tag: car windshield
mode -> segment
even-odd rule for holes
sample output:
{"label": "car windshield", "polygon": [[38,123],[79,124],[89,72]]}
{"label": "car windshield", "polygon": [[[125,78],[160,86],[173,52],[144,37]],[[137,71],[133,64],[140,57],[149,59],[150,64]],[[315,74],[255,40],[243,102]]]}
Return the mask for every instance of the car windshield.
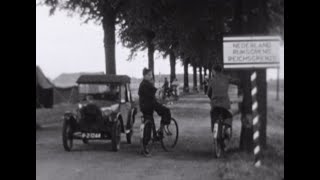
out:
{"label": "car windshield", "polygon": [[113,84],[115,83],[111,84],[80,84],[79,87],[79,92],[82,96],[82,100],[90,99],[95,100],[105,100],[116,101],[120,99],[120,95],[119,97],[120,91],[120,85],[118,84]]}

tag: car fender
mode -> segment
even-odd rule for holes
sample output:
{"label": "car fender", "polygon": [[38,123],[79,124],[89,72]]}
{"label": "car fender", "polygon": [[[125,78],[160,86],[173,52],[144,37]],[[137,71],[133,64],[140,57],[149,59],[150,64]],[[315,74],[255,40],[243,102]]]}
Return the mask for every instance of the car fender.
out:
{"label": "car fender", "polygon": [[76,120],[76,115],[69,111],[67,111],[64,113],[63,120],[64,121],[70,123],[71,123],[72,126],[75,126]]}
{"label": "car fender", "polygon": [[137,112],[136,108],[132,108],[130,112],[128,114],[128,120],[126,124],[126,128],[128,129],[132,128],[133,125],[135,121],[135,118],[134,118]]}
{"label": "car fender", "polygon": [[116,113],[112,113],[110,116],[111,118],[111,122],[117,122],[115,121],[119,120],[121,124],[121,131],[124,132],[124,126],[123,119],[120,112]]}
{"label": "car fender", "polygon": [[138,108],[134,107],[131,112],[131,116],[130,119],[132,122],[133,120],[132,125],[135,123],[135,118],[134,118],[137,113],[137,109]]}

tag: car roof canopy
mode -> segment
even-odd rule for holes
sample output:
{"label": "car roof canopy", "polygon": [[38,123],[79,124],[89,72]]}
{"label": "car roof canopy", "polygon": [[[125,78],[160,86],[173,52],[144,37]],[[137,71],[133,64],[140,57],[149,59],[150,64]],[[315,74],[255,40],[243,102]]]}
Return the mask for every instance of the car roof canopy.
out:
{"label": "car roof canopy", "polygon": [[80,84],[96,84],[113,83],[130,83],[130,77],[126,75],[82,75],[78,78],[77,83]]}

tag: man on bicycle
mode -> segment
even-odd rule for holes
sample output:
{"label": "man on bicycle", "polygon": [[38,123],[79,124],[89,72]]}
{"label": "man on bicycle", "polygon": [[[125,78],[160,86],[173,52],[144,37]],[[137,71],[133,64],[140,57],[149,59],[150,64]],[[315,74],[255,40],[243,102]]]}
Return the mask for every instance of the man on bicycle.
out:
{"label": "man on bicycle", "polygon": [[231,77],[224,74],[223,74],[222,70],[222,66],[218,65],[216,65],[213,69],[212,74],[213,76],[209,83],[207,93],[211,101],[211,110],[210,112],[212,124],[214,124],[216,119],[221,115],[224,120],[224,123],[226,127],[225,129],[225,133],[227,137],[227,140],[231,138],[232,116],[233,115],[229,112],[230,106],[230,100],[228,94],[229,83],[230,84],[234,84],[238,85],[239,84],[239,80],[231,78]]}
{"label": "man on bicycle", "polygon": [[[164,125],[169,124],[170,124],[171,116],[170,109],[169,109],[158,102],[157,101],[155,95],[157,88],[154,87],[154,80],[152,72],[150,69],[144,68],[143,71],[143,80],[140,84],[138,92],[140,109],[144,117],[149,117],[152,121],[153,119],[153,113],[155,110],[160,117],[161,115],[161,122],[160,129],[156,132],[158,132],[161,137],[161,135]],[[149,154],[149,152],[145,152],[143,153]]]}
{"label": "man on bicycle", "polygon": [[178,90],[179,86],[179,83],[176,77],[171,83],[172,91],[175,96],[179,96],[179,90],[178,92],[179,88]]}
{"label": "man on bicycle", "polygon": [[162,86],[166,97],[169,93],[169,83],[167,79],[168,78],[165,78],[163,86]]}

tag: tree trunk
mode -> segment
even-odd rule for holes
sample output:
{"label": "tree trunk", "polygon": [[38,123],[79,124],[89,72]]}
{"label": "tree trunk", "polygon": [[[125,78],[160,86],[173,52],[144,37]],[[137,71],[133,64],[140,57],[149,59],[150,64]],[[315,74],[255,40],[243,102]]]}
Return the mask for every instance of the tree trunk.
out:
{"label": "tree trunk", "polygon": [[195,91],[199,90],[197,88],[197,69],[195,65],[193,67],[193,87],[194,91]]}
{"label": "tree trunk", "polygon": [[[241,123],[240,142],[239,146],[242,151],[252,152],[253,144],[253,137],[252,110],[251,84],[250,76],[251,72],[246,70],[244,70],[240,72],[241,85],[241,90],[243,94],[243,100],[239,105],[239,106],[241,113]],[[244,16],[242,16],[244,2],[242,2],[246,0],[240,0],[236,2],[236,4],[234,18],[235,18],[234,25],[233,29],[235,34],[242,34],[246,33],[245,27],[246,23],[245,21],[244,23]]]}
{"label": "tree trunk", "polygon": [[207,68],[204,68],[204,76],[207,76]]}
{"label": "tree trunk", "polygon": [[103,21],[104,39],[105,59],[105,66],[106,74],[116,74],[116,70],[115,53],[115,13],[111,7],[109,7],[109,9],[105,12],[107,12],[102,21]]}
{"label": "tree trunk", "polygon": [[[242,0],[237,3],[235,18],[237,18],[237,34],[264,34],[266,30],[266,22],[265,1],[261,0],[254,1],[252,0]],[[259,119],[260,143],[262,147],[266,147],[267,109],[267,91],[266,74],[266,70],[257,70],[257,95]],[[251,89],[251,79],[250,81],[251,72],[246,72],[244,76],[243,87],[244,97],[243,102],[242,115],[244,118],[246,114],[251,114],[251,112],[249,113],[252,104]],[[242,123],[240,143],[240,148],[244,150],[248,150],[251,152],[253,149],[252,145],[253,141],[252,122],[251,118],[251,127],[247,128],[245,123]],[[242,19],[239,17],[244,17],[241,12],[245,12],[253,8],[251,7],[258,7],[257,14],[253,14],[247,15]]]}
{"label": "tree trunk", "polygon": [[199,69],[199,79],[200,89],[203,90],[203,81],[202,70],[202,66],[200,66]]}
{"label": "tree trunk", "polygon": [[149,39],[147,44],[148,48],[148,68],[152,70],[153,76],[154,78],[154,44],[152,43],[152,39]]}
{"label": "tree trunk", "polygon": [[175,56],[173,52],[170,52],[170,71],[171,69],[170,78],[170,82],[172,82],[176,77],[175,67],[176,65],[176,60]]}
{"label": "tree trunk", "polygon": [[188,93],[189,91],[189,81],[188,76],[189,78],[188,69],[188,61],[187,63],[185,59],[184,66],[184,89],[183,87],[184,92]]}

